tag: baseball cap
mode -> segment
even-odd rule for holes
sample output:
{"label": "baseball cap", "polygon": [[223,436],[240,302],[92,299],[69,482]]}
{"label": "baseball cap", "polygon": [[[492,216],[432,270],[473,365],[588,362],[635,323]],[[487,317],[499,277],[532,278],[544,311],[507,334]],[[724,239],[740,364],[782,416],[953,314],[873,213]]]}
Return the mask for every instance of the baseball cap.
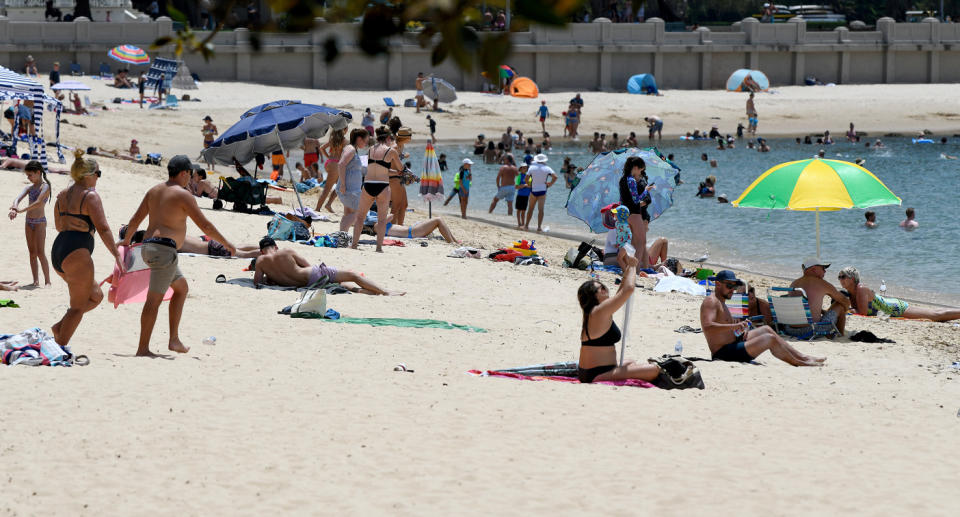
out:
{"label": "baseball cap", "polygon": [[708,277],[708,280],[716,282],[734,282],[738,284],[743,284],[744,282],[740,279],[738,279],[733,271],[729,270],[722,270],[714,276]]}
{"label": "baseball cap", "polygon": [[467,158],[464,158],[462,162],[464,164],[468,164],[472,165],[474,163],[471,159]]}
{"label": "baseball cap", "polygon": [[170,174],[174,175],[184,170],[190,170],[193,168],[191,160],[185,155],[175,155],[168,163],[167,167]]}
{"label": "baseball cap", "polygon": [[269,237],[263,237],[259,242],[259,246],[260,250],[270,247],[275,247],[277,246],[276,242],[273,238]]}
{"label": "baseball cap", "polygon": [[811,267],[819,265],[824,267],[825,270],[830,267],[830,263],[818,258],[814,256],[809,256],[803,260],[802,265],[802,269],[805,270]]}

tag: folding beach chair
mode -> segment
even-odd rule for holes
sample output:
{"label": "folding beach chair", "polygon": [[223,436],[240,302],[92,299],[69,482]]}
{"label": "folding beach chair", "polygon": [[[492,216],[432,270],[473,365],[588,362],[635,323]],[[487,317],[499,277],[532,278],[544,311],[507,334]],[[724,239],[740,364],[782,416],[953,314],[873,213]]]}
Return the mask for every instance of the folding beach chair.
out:
{"label": "folding beach chair", "polygon": [[83,70],[80,64],[78,63],[71,63],[70,67],[70,71],[71,75],[76,76],[83,76],[84,74]]}
{"label": "folding beach chair", "polygon": [[85,95],[84,98],[84,105],[86,108],[90,108],[92,104],[90,100],[89,96]]}
{"label": "folding beach chair", "polygon": [[167,94],[165,106],[168,109],[175,109],[179,107],[179,101],[176,96],[172,94]]}
{"label": "folding beach chair", "polygon": [[780,334],[791,335],[784,330],[785,327],[794,327],[801,331],[807,330],[797,338],[811,340],[820,336],[833,336],[839,334],[837,327],[832,323],[814,323],[805,291],[801,288],[779,287],[773,287],[769,290],[791,293],[786,295],[778,296],[771,296],[768,292],[768,298],[773,319],[773,326]]}
{"label": "folding beach chair", "polygon": [[103,79],[112,79],[113,75],[111,71],[109,66],[105,63],[101,62],[99,66],[99,76]]}
{"label": "folding beach chair", "polygon": [[392,98],[388,97],[384,97],[383,99],[385,103],[388,107],[396,107],[398,106],[394,100]]}

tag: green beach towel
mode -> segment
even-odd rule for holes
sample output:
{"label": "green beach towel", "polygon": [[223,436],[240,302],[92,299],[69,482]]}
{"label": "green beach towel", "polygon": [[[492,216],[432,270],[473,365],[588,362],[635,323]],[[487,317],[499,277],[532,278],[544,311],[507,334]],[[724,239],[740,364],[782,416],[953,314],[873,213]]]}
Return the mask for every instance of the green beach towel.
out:
{"label": "green beach towel", "polygon": [[13,308],[20,308],[20,306],[10,299],[0,299],[0,307]]}
{"label": "green beach towel", "polygon": [[329,319],[320,314],[314,313],[295,313],[289,315],[294,318],[322,319],[327,321],[340,323],[363,324],[379,327],[386,326],[416,328],[456,329],[470,332],[487,333],[485,329],[438,320],[426,319],[384,318],[360,318],[342,317],[338,319]]}

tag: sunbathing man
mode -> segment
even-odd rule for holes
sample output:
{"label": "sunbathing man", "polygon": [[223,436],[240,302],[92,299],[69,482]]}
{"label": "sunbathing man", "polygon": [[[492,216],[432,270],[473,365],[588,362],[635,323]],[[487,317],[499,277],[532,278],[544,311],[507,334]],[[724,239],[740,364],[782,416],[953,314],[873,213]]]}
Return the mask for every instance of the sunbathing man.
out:
{"label": "sunbathing man", "polygon": [[[235,256],[241,258],[255,258],[259,256],[259,247],[252,245],[244,245],[236,246],[236,254],[232,254],[222,243],[206,236],[197,237],[186,235],[183,242],[178,252],[183,253],[191,253],[200,255],[219,256],[226,257]],[[131,244],[137,244],[143,242],[145,230],[139,230],[131,237]],[[125,239],[127,226],[122,224],[119,231],[119,239]]]}
{"label": "sunbathing man", "polygon": [[188,285],[179,268],[177,250],[181,247],[186,235],[186,220],[188,216],[203,231],[217,239],[230,253],[236,253],[235,247],[227,241],[213,224],[207,220],[194,198],[185,188],[189,181],[192,164],[185,155],[176,155],[167,164],[169,180],[148,190],[137,210],[128,223],[126,237],[117,245],[128,246],[139,225],[145,218],[149,218],[141,255],[151,270],[149,289],[141,317],[141,332],[136,356],[156,356],[149,349],[150,338],[155,324],[159,307],[168,288],[172,288],[174,293],[170,301],[169,319],[170,333],[168,348],[181,354],[190,351],[179,339],[179,325],[188,291]]}
{"label": "sunbathing man", "polygon": [[[31,160],[27,160],[16,158],[3,158],[0,164],[0,168],[5,169],[11,169],[24,170],[27,164]],[[69,174],[70,170],[69,168],[50,164],[48,164],[47,169],[48,173]]]}
{"label": "sunbathing man", "polygon": [[[790,287],[803,289],[809,304],[811,316],[814,322],[835,324],[841,336],[844,334],[845,321],[846,313],[850,306],[850,300],[842,294],[831,284],[823,279],[830,264],[815,257],[809,257],[802,262],[803,276],[792,282]],[[783,330],[788,334],[797,337],[805,335],[809,331],[808,327],[798,327],[784,326]],[[833,301],[827,311],[823,311],[823,301],[828,295]]]}
{"label": "sunbathing man", "polygon": [[714,293],[706,298],[701,305],[700,316],[701,326],[713,359],[734,362],[751,362],[765,351],[769,350],[777,358],[793,366],[821,366],[825,359],[808,356],[795,349],[786,342],[769,327],[751,328],[749,321],[734,322],[729,310],[725,303],[743,284],[731,270],[722,270],[716,276],[708,278],[716,283]]}
{"label": "sunbathing man", "polygon": [[260,255],[256,260],[254,280],[255,286],[266,285],[273,285],[293,287],[307,287],[315,285],[325,276],[329,282],[337,283],[352,282],[360,287],[354,288],[346,287],[354,292],[372,295],[403,296],[405,292],[389,291],[381,288],[358,273],[351,271],[337,269],[324,264],[312,265],[305,259],[291,249],[279,249],[274,239],[265,236],[259,243]]}
{"label": "sunbathing man", "polygon": [[883,312],[893,317],[900,317],[908,319],[927,319],[938,322],[943,322],[960,319],[960,309],[944,309],[938,310],[917,307],[899,299],[876,294],[872,289],[860,283],[860,273],[855,267],[845,267],[840,271],[838,278],[842,286],[849,292],[852,305],[857,314],[873,316]]}

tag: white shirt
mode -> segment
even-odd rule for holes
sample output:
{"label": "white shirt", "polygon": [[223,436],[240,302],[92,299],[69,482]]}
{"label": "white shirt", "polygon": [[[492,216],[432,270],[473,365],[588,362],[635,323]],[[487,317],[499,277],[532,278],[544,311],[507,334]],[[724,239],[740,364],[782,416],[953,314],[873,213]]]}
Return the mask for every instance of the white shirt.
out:
{"label": "white shirt", "polygon": [[532,193],[543,192],[547,190],[546,181],[549,176],[557,176],[555,172],[548,166],[544,164],[534,163],[529,166],[527,174],[532,178]]}
{"label": "white shirt", "polygon": [[615,229],[610,229],[607,234],[604,250],[604,255],[613,254],[617,254],[619,251],[619,247],[617,243],[617,233]]}

